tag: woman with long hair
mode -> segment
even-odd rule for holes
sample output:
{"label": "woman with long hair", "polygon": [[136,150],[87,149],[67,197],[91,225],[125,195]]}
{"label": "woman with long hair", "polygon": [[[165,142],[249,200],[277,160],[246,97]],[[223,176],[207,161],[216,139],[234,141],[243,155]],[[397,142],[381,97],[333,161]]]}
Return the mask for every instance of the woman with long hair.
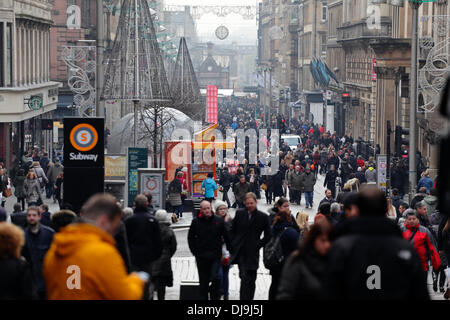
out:
{"label": "woman with long hair", "polygon": [[323,281],[324,279],[327,261],[326,257],[328,252],[331,247],[332,237],[332,227],[325,219],[321,222],[314,224],[306,234],[299,249],[294,252],[289,258],[284,266],[277,296],[278,301],[279,300],[320,299]]}
{"label": "woman with long hair", "polygon": [[272,277],[272,282],[269,291],[269,300],[275,300],[284,263],[293,251],[297,249],[300,234],[299,233],[299,229],[295,219],[291,214],[289,201],[285,198],[281,197],[275,204],[273,209],[269,210],[271,223],[272,233],[273,238],[279,237],[284,259],[280,262],[278,266],[269,270]]}
{"label": "woman with long hair", "polygon": [[42,201],[41,198],[41,190],[36,173],[32,170],[30,170],[27,175],[24,184],[24,190],[25,196],[28,206],[38,206],[40,201]]}
{"label": "woman with long hair", "polygon": [[302,238],[305,232],[307,232],[309,229],[309,223],[308,225],[309,216],[310,215],[303,211],[297,213],[296,221],[298,226],[299,226],[300,232],[300,237]]}
{"label": "woman with long hair", "polygon": [[[222,247],[221,267],[219,270],[221,281],[221,292],[224,300],[229,300],[229,281],[230,259],[230,252],[226,248],[225,242]],[[215,210],[215,214],[223,219],[225,223],[225,227],[229,233],[231,229],[231,223],[232,219],[228,211],[228,207],[226,203],[222,201],[218,200],[214,203]]]}

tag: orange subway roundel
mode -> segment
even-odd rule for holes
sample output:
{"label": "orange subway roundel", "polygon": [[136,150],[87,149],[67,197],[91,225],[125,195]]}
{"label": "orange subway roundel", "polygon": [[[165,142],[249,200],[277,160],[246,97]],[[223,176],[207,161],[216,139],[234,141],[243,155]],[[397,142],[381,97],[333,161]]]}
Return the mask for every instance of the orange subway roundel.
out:
{"label": "orange subway roundel", "polygon": [[82,123],[77,125],[71,130],[70,135],[70,141],[73,147],[77,150],[83,152],[89,151],[93,149],[97,145],[98,141],[98,134],[95,128],[91,125],[84,123]]}

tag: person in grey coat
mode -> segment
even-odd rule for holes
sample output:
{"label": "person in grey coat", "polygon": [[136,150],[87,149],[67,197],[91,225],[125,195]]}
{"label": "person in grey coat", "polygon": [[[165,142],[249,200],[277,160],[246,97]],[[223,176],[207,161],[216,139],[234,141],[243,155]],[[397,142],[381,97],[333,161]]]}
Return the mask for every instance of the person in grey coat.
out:
{"label": "person in grey coat", "polygon": [[[48,195],[52,196],[53,195],[54,196],[54,186],[59,175],[59,174],[63,172],[64,168],[64,167],[60,162],[59,158],[56,158],[54,163],[50,162],[47,173],[47,177],[49,181],[49,186]],[[55,196],[54,198],[55,203],[56,201]]]}
{"label": "person in grey coat", "polygon": [[170,229],[171,221],[171,215],[164,210],[157,210],[155,216],[160,225],[162,242],[163,249],[160,258],[152,264],[152,279],[150,287],[151,293],[150,292],[151,298],[155,289],[157,292],[158,300],[164,300],[166,287],[173,287],[173,274],[171,264],[171,259],[177,248],[177,244],[176,237],[171,227]]}
{"label": "person in grey coat", "polygon": [[28,206],[34,206],[38,205],[39,199],[41,199],[41,188],[40,188],[36,174],[32,171],[30,171],[27,175],[26,179],[24,183],[24,191],[26,199]]}
{"label": "person in grey coat", "polygon": [[300,205],[301,201],[301,196],[302,188],[303,188],[301,175],[300,166],[296,166],[293,172],[291,172],[288,176],[288,185],[290,190],[292,190],[292,202],[294,202],[298,205]]}
{"label": "person in grey coat", "polygon": [[308,166],[307,166],[304,173],[302,174],[301,179],[304,193],[305,193],[306,208],[311,208],[313,207],[313,203],[314,187],[316,182],[316,178],[314,173],[312,172],[310,167]]}
{"label": "person in grey coat", "polygon": [[36,174],[39,185],[42,191],[48,182],[49,181],[44,171],[40,165],[39,162],[35,161],[33,164],[32,168],[29,170],[34,170],[34,171]]}
{"label": "person in grey coat", "polygon": [[365,176],[367,183],[376,183],[377,179],[377,171],[373,166],[373,164],[370,164],[369,168],[366,170],[365,175]]}

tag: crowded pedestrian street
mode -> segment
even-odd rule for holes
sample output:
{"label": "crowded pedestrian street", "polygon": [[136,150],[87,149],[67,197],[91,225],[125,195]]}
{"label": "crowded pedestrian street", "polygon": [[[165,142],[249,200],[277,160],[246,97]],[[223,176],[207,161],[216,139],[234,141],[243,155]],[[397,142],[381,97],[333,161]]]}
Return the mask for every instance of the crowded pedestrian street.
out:
{"label": "crowded pedestrian street", "polygon": [[346,315],[367,316],[353,311],[352,303],[395,301],[398,310],[427,310],[434,315],[437,309],[424,303],[450,301],[450,80],[450,4],[446,1],[424,0],[289,0],[209,0],[0,0],[0,304],[20,300],[20,306],[42,315],[24,301],[38,301],[50,313],[60,316],[47,301],[144,301],[135,308],[117,303],[98,306],[101,312],[119,307],[130,316],[144,310],[173,319],[251,318],[274,319],[293,311],[302,317],[302,309],[335,312],[339,308],[322,304],[336,300]]}

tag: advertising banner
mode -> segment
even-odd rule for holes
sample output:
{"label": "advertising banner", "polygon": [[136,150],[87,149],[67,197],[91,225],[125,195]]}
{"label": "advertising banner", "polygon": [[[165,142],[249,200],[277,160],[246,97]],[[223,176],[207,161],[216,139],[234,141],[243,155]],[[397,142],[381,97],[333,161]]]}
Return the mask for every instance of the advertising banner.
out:
{"label": "advertising banner", "polygon": [[121,155],[113,155],[109,154],[111,155],[105,155],[105,179],[110,180],[125,180],[127,175],[126,171],[127,165],[127,157],[125,154]]}
{"label": "advertising banner", "polygon": [[387,166],[388,164],[386,155],[378,155],[377,158],[377,185],[379,189],[385,192],[386,192],[387,184]]}
{"label": "advertising banner", "polygon": [[145,148],[128,148],[128,181],[128,206],[132,207],[134,200],[138,193],[138,168],[148,168],[148,150]]}
{"label": "advertising banner", "polygon": [[165,209],[165,169],[138,169],[139,181],[139,193],[150,192],[152,195],[152,203],[155,210],[161,209]]}
{"label": "advertising banner", "polygon": [[207,121],[208,123],[217,124],[218,122],[218,87],[209,85],[207,87]]}
{"label": "advertising banner", "polygon": [[191,160],[192,154],[192,146],[190,141],[169,141],[165,143],[165,163],[166,171],[165,180],[170,183],[175,177],[175,173],[177,168],[182,167],[187,168],[186,177],[186,183],[188,188],[187,192],[190,193],[192,192],[192,182],[191,178],[192,174]]}

